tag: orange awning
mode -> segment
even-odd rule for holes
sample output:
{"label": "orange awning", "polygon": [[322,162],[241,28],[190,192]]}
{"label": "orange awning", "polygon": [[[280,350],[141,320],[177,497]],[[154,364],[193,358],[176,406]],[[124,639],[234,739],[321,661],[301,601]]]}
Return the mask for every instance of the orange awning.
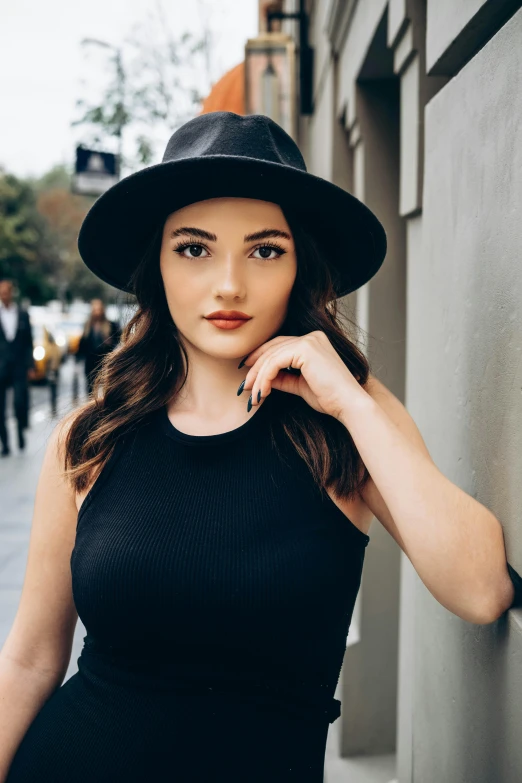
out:
{"label": "orange awning", "polygon": [[243,115],[245,114],[244,95],[244,62],[241,62],[223,75],[213,86],[209,94],[203,101],[201,114],[217,111],[229,111]]}

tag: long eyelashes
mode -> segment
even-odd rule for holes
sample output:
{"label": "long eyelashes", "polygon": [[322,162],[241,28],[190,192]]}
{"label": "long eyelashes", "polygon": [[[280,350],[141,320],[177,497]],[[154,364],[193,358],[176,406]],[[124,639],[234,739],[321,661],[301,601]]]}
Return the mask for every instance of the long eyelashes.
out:
{"label": "long eyelashes", "polygon": [[[275,250],[279,254],[278,257],[287,252],[286,250],[276,243],[275,243],[269,241],[262,243],[253,248],[252,252],[263,247],[268,247]],[[182,255],[185,249],[189,247],[195,247],[193,246],[202,247],[208,250],[201,242],[185,242],[177,245],[173,250],[181,255]],[[278,260],[275,258],[261,258],[257,260],[271,261]],[[202,257],[194,256],[193,257],[187,256],[183,256],[186,258],[191,258],[196,259]]]}

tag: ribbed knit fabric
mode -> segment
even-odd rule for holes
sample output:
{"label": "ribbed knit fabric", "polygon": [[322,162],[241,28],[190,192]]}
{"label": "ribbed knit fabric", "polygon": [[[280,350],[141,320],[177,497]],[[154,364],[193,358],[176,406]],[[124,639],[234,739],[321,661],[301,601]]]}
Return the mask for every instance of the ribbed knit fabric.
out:
{"label": "ribbed knit fabric", "polygon": [[339,714],[340,702],[334,698],[369,537],[353,525],[313,480],[306,465],[282,432],[279,456],[269,434],[278,390],[274,390],[242,426],[219,435],[195,436],[182,433],[169,421],[166,406],[155,413],[137,432],[121,441],[81,506],[71,564],[74,603],[87,631],[76,674],[55,691],[30,725],[13,761],[6,783],[90,783],[148,781],[258,783],[322,783],[327,727]]}

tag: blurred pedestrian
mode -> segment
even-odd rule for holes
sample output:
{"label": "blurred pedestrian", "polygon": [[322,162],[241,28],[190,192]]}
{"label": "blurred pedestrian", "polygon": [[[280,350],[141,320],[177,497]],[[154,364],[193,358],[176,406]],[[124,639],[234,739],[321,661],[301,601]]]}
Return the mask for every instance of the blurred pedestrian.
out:
{"label": "blurred pedestrian", "polygon": [[13,281],[3,277],[0,281],[0,438],[2,447],[1,456],[10,455],[9,436],[6,424],[6,405],[7,389],[12,386],[13,390],[14,413],[17,421],[18,444],[20,451],[25,448],[24,430],[28,427],[29,395],[29,380],[34,377],[35,371],[32,330],[28,312],[13,302]]}
{"label": "blurred pedestrian", "polygon": [[50,394],[51,418],[58,415],[57,409],[58,393],[60,378],[60,370],[62,361],[60,349],[56,343],[55,337],[52,332],[47,331],[48,347],[47,378],[47,382]]}
{"label": "blurred pedestrian", "polygon": [[103,301],[97,298],[91,301],[91,313],[85,325],[76,356],[76,361],[84,360],[84,365],[88,395],[92,395],[94,379],[104,356],[116,347],[120,338],[120,329],[117,323],[112,321],[107,318]]}

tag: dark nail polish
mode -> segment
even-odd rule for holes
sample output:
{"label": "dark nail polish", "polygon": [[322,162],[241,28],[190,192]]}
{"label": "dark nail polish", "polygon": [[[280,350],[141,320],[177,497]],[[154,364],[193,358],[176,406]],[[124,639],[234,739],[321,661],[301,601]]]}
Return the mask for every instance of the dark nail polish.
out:
{"label": "dark nail polish", "polygon": [[237,392],[237,396],[238,396],[243,392],[246,379],[244,379],[240,385]]}
{"label": "dark nail polish", "polygon": [[261,390],[259,390],[257,396],[257,403],[259,403],[261,398]]}
{"label": "dark nail polish", "polygon": [[242,368],[245,362],[248,357],[248,356],[249,355],[245,356],[238,366],[238,369]]}
{"label": "dark nail polish", "polygon": [[250,395],[247,406],[247,412],[251,412],[250,411],[252,407],[252,395]]}

